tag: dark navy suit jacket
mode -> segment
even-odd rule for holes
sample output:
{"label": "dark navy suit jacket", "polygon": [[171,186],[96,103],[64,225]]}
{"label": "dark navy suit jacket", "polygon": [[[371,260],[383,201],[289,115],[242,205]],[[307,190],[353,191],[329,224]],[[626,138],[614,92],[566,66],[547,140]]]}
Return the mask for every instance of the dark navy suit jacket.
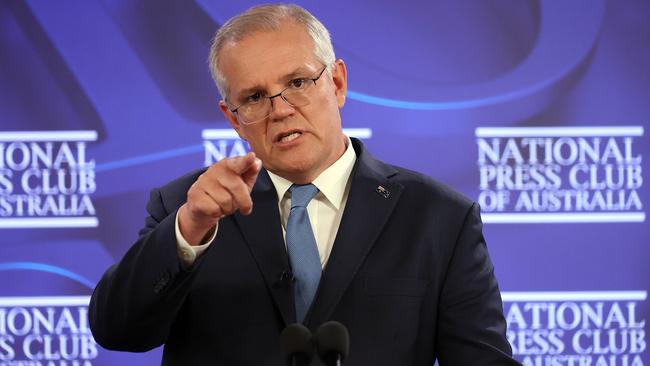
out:
{"label": "dark navy suit jacket", "polygon": [[[436,357],[441,365],[518,365],[510,358],[511,350],[506,338],[501,298],[484,239],[477,205],[445,186],[417,173],[385,164],[373,158],[358,140],[352,140],[357,155],[349,196],[329,261],[324,270],[316,297],[305,322],[313,331],[325,321],[336,320],[346,325],[350,334],[350,354],[345,366],[411,365],[432,366]],[[89,311],[90,322],[95,339],[105,348],[130,351],[145,351],[164,344],[163,365],[285,365],[279,345],[279,334],[295,317],[292,283],[282,280],[282,274],[289,269],[278,209],[277,195],[267,173],[262,170],[252,191],[254,206],[251,216],[234,214],[220,220],[216,240],[190,269],[182,269],[177,253],[174,226],[176,211],[186,201],[186,192],[202,171],[187,175],[153,192],[147,207],[149,215],[137,241],[118,264],[108,269],[93,294]]]}

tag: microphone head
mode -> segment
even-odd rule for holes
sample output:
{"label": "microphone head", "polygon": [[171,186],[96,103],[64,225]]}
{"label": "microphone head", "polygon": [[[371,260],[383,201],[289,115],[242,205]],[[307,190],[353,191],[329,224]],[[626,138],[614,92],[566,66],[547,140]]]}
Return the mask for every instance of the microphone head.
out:
{"label": "microphone head", "polygon": [[280,337],[281,349],[286,358],[288,364],[292,366],[292,362],[295,358],[297,364],[309,364],[313,358],[314,350],[314,345],[311,331],[303,325],[298,323],[294,323],[287,326],[281,333]]}
{"label": "microphone head", "polygon": [[341,363],[348,357],[350,343],[349,334],[347,328],[339,322],[335,321],[330,321],[322,324],[318,329],[315,336],[318,347],[318,356],[327,364],[334,364],[339,356]]}

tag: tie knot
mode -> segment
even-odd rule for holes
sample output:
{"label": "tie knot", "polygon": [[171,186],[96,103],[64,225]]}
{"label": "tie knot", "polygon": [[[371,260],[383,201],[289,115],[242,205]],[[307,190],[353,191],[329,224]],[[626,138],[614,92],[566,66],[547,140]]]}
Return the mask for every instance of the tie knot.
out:
{"label": "tie knot", "polygon": [[291,208],[300,207],[306,207],[310,201],[316,194],[318,192],[318,188],[317,188],[312,184],[298,185],[294,184],[288,189],[291,193]]}

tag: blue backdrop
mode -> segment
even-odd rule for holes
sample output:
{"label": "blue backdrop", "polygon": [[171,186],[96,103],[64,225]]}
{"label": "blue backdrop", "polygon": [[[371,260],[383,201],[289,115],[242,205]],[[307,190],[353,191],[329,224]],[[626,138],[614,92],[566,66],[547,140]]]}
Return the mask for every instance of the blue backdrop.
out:
{"label": "blue backdrop", "polygon": [[[644,131],[650,124],[650,3],[642,0],[490,1],[455,0],[410,2],[376,1],[337,2],[299,1],[330,28],[337,56],[346,60],[349,74],[348,102],[342,112],[348,134],[359,137],[378,158],[426,173],[456,188],[481,203],[487,240],[502,290],[510,340],[516,357],[528,365],[650,365],[646,320],[650,314],[647,297],[650,280],[648,237],[645,208],[650,199],[643,169],[650,145]],[[143,222],[148,191],[190,170],[249,149],[232,131],[218,109],[218,93],[210,78],[206,61],[211,35],[227,19],[254,2],[125,0],[29,1],[9,0],[0,2],[0,365],[92,365],[158,365],[161,351],[139,354],[110,353],[94,344],[85,319],[89,294],[105,269],[120,258],[134,240]]]}

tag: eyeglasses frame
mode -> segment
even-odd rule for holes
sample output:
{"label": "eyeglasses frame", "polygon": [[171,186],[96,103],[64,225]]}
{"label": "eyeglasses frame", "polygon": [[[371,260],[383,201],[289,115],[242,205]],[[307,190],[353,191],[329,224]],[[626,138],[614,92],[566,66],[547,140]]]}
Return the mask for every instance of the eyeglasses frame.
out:
{"label": "eyeglasses frame", "polygon": [[[283,90],[276,94],[271,96],[264,96],[264,98],[268,98],[271,102],[275,97],[280,97],[287,103],[293,107],[296,107],[292,103],[287,100],[282,94],[287,91],[291,86],[286,86]],[[313,78],[303,78],[303,79],[312,81],[315,87],[316,81],[320,79],[323,74],[328,67],[324,66],[323,68],[317,76]],[[265,119],[268,115],[260,119],[252,122],[247,122],[240,118],[240,122],[246,125],[249,125],[257,123]],[[247,103],[243,103],[233,109],[230,109],[230,112],[239,116],[238,109]],[[227,104],[229,102],[226,100]]]}

